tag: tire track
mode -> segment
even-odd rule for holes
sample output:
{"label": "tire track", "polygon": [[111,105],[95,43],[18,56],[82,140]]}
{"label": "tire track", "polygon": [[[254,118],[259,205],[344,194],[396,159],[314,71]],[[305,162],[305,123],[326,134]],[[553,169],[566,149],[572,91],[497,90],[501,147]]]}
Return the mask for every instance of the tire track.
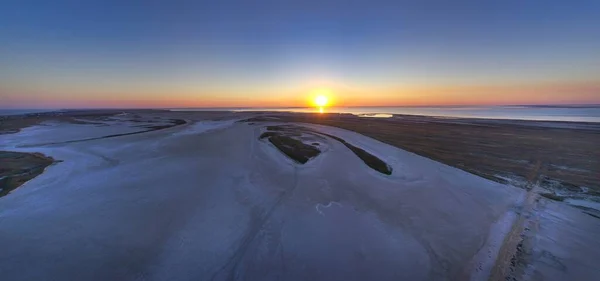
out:
{"label": "tire track", "polygon": [[[272,204],[264,215],[260,216],[260,211],[258,207],[252,208],[251,213],[252,217],[256,216],[258,220],[253,223],[251,228],[247,231],[238,247],[226,263],[222,266],[211,276],[210,280],[216,280],[220,273],[227,270],[228,267],[231,267],[225,280],[235,280],[235,274],[240,262],[243,258],[252,242],[255,240],[259,233],[270,219],[275,210],[283,203],[285,199],[292,195],[297,187],[298,183],[298,167],[294,165],[294,171],[292,185],[289,189],[283,191],[281,195],[277,198],[276,202]],[[251,140],[255,143],[256,136]]]}
{"label": "tire track", "polygon": [[171,128],[182,125],[188,124],[189,122],[183,119],[171,119],[172,124],[163,126],[156,126],[148,130],[139,131],[127,133],[114,134],[98,137],[89,138],[83,139],[73,140],[58,142],[53,142],[37,144],[20,145],[16,147],[25,148],[41,146],[52,145],[63,144],[76,143],[95,140],[111,138],[124,136],[140,134],[155,131]]}
{"label": "tire track", "polygon": [[496,259],[496,262],[490,273],[488,280],[491,281],[516,280],[515,275],[518,275],[516,261],[522,257],[524,251],[523,247],[526,237],[522,235],[527,225],[536,225],[539,229],[539,223],[533,213],[540,195],[533,190],[535,186],[539,185],[544,168],[540,160],[538,160],[529,174],[527,178],[528,182],[526,187],[527,193],[524,201],[522,210],[519,212],[518,217],[511,230],[504,240],[504,242]]}

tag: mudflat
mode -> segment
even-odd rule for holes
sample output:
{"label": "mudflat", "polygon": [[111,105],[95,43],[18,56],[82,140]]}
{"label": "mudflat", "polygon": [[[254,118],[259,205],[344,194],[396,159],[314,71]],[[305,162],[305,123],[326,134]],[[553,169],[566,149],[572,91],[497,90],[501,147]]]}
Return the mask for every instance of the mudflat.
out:
{"label": "mudflat", "polygon": [[[390,118],[376,118],[360,117],[348,114],[311,114],[295,113],[293,114],[276,114],[279,122],[300,122],[326,125],[351,130],[397,147],[495,181],[526,187],[529,182],[536,182],[550,190],[600,195],[600,123],[554,122],[503,120],[434,118],[422,116],[406,116],[396,115]],[[251,120],[273,121],[268,117],[258,117]]]}
{"label": "mudflat", "polygon": [[[402,116],[396,115],[390,118],[369,118],[346,114],[271,113],[269,118],[263,113],[259,113],[260,117],[249,119],[255,121],[272,121],[273,116],[282,122],[300,122],[327,125],[354,131],[391,145],[495,181],[525,187],[533,180],[552,192],[557,191],[567,195],[573,193],[600,196],[600,125],[593,123],[523,121],[472,119],[444,119],[421,116]],[[187,112],[174,112],[151,110],[86,110],[82,111],[53,112],[15,116],[0,117],[0,133],[14,133],[23,128],[49,121],[54,121],[78,124],[93,124],[124,112],[134,115],[163,112],[164,116],[171,115],[185,116],[193,113]],[[202,112],[205,114],[217,116],[220,112]],[[559,195],[554,195],[557,200],[565,199]]]}
{"label": "mudflat", "polygon": [[[589,280],[600,273],[593,262],[599,258],[595,251],[600,245],[594,235],[600,231],[592,190],[574,183],[546,186],[544,165],[533,160],[519,167],[538,167],[521,176],[501,165],[479,165],[477,153],[503,151],[486,142],[502,135],[513,142],[502,149],[531,145],[561,133],[566,142],[569,130],[594,138],[594,124],[549,124],[541,126],[473,120],[437,120],[433,118],[400,116],[390,119],[366,119],[349,115],[229,112],[116,111],[99,117],[80,115],[72,123],[48,114],[32,126],[16,126],[12,133],[0,135],[0,149],[24,166],[33,165],[32,157],[41,155],[59,161],[0,200],[0,271],[6,280],[70,279],[93,280],[411,280],[535,280],[536,276],[545,276],[550,280]],[[552,189],[564,202],[541,197]],[[15,168],[6,168],[3,173],[15,173]],[[570,162],[550,164],[571,167]],[[434,159],[435,154],[451,160]],[[452,152],[455,145],[462,153]],[[580,145],[592,145],[580,139]],[[566,238],[555,241],[555,235]]]}

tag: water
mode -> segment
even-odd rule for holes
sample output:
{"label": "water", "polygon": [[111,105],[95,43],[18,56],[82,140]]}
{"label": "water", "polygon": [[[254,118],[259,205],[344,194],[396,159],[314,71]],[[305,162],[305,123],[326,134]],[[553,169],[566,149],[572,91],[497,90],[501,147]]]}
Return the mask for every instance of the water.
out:
{"label": "water", "polygon": [[[390,117],[394,114],[407,115],[419,115],[450,118],[472,118],[526,120],[545,121],[590,122],[600,123],[600,106],[487,106],[481,107],[330,107],[323,108],[322,112],[333,113],[348,113],[368,117]],[[200,108],[178,109],[170,109],[176,111],[274,111],[297,112],[321,112],[321,109],[313,107],[277,107],[273,108]],[[52,110],[36,109],[0,109],[0,116],[44,112]]]}
{"label": "water", "polygon": [[[391,117],[392,114],[409,115],[419,115],[450,118],[471,118],[494,119],[526,120],[545,121],[589,122],[600,122],[600,106],[487,106],[481,107],[341,107],[323,108],[322,112],[333,113],[348,113],[368,117]],[[274,111],[297,112],[321,112],[321,109],[317,108],[302,107],[292,108],[278,107],[280,108],[202,108],[180,109],[171,109],[178,111],[204,111],[209,110],[214,111],[218,110],[233,111]]]}

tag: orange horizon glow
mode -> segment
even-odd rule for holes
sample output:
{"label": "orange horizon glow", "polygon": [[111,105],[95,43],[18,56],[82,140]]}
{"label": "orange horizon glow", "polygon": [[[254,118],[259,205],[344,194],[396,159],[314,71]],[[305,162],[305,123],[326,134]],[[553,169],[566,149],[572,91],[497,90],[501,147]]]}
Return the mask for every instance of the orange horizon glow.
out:
{"label": "orange horizon glow", "polygon": [[132,91],[127,93],[79,90],[77,95],[56,91],[36,91],[38,97],[29,99],[30,95],[6,94],[6,89],[0,89],[3,102],[2,106],[29,108],[80,108],[152,108],[235,107],[317,107],[316,99],[320,96],[326,97],[326,107],[379,106],[477,106],[531,104],[600,104],[600,83],[566,83],[513,85],[499,86],[495,85],[461,86],[412,86],[388,88],[346,87],[315,88],[310,90],[267,91],[263,94],[255,90],[252,95],[222,91],[211,93],[189,90],[178,93],[171,93],[165,90],[153,92]]}
{"label": "orange horizon glow", "polygon": [[327,107],[368,106],[417,106],[553,104],[600,104],[600,39],[599,34],[600,20],[593,4],[562,1],[542,6],[516,3],[464,5],[426,5],[388,0],[378,4],[367,2],[350,5],[342,1],[325,5],[272,3],[268,2],[237,6],[233,10],[218,2],[192,1],[183,6],[169,2],[147,5],[141,2],[123,7],[116,1],[77,4],[53,2],[53,8],[24,1],[12,1],[0,10],[1,36],[7,44],[0,45],[0,108],[86,108],[297,107],[314,107],[316,95],[327,97]]}

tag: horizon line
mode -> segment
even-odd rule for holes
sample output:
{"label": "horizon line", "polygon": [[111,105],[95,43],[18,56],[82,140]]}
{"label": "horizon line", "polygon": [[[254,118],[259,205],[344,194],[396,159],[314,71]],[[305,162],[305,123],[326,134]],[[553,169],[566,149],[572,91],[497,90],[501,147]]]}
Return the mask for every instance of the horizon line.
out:
{"label": "horizon line", "polygon": [[[120,109],[137,110],[163,110],[186,109],[280,109],[319,108],[316,106],[202,106],[198,107],[67,107],[63,108],[57,107],[42,108],[30,107],[22,107],[0,108],[0,110],[83,110],[116,110]],[[463,107],[544,107],[578,107],[582,108],[587,107],[600,107],[600,103],[584,104],[575,103],[573,104],[510,104],[488,105],[475,105],[471,104],[467,105],[462,104],[450,105],[368,105],[362,106],[358,105],[344,106],[326,106],[323,108],[390,108],[394,107],[415,108],[420,108],[435,107],[440,108]]]}

